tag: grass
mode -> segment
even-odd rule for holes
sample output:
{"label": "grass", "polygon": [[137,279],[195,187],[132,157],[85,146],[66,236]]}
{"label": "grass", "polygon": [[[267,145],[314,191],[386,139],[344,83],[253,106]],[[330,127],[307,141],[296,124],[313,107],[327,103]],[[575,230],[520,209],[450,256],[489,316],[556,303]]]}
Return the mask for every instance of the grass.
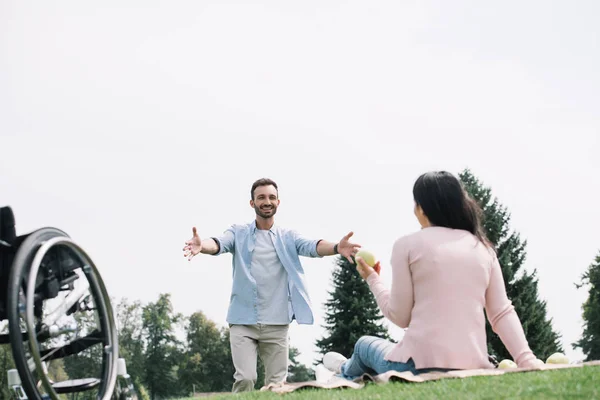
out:
{"label": "grass", "polygon": [[284,396],[284,400],[311,399],[344,399],[442,399],[549,399],[553,398],[566,399],[587,399],[600,398],[600,366],[586,366],[586,367],[547,371],[505,374],[501,376],[475,377],[460,379],[450,379],[421,383],[408,383],[396,382],[380,385],[369,383],[362,389],[303,389],[284,395],[269,392],[253,392],[234,395],[230,394],[217,395],[210,399],[263,400],[280,399]]}

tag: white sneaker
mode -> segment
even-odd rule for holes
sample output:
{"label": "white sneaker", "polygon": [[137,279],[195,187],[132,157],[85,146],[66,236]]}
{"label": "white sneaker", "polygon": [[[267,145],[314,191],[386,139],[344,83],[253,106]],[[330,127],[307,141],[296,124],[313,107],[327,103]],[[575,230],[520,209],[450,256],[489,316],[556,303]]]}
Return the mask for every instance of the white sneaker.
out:
{"label": "white sneaker", "polygon": [[335,375],[335,373],[329,370],[322,364],[318,364],[315,368],[315,377],[317,382],[321,383],[325,383],[329,382],[331,378]]}
{"label": "white sneaker", "polygon": [[323,360],[323,365],[329,370],[337,374],[341,374],[341,367],[344,362],[348,359],[341,354],[336,352],[329,352],[324,355]]}

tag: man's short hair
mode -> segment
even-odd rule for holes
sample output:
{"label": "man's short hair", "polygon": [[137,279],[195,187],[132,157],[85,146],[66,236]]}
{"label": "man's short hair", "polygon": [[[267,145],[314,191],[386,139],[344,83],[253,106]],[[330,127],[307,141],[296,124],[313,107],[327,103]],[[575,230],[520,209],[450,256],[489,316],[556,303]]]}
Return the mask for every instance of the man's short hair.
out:
{"label": "man's short hair", "polygon": [[261,178],[253,183],[251,190],[251,199],[254,200],[254,192],[257,187],[264,186],[266,186],[273,185],[278,192],[278,187],[276,183],[272,180],[267,178]]}

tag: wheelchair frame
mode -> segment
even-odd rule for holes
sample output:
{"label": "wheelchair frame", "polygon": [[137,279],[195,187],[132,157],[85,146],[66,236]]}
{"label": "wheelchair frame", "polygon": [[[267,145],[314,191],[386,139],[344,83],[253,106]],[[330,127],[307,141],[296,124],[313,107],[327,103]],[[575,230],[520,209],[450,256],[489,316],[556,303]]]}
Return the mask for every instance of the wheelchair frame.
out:
{"label": "wheelchair frame", "polygon": [[[8,284],[0,282],[8,290],[0,296],[0,307],[8,321],[9,334],[0,335],[0,343],[10,343],[20,383],[29,400],[59,399],[59,394],[80,392],[97,389],[96,400],[110,400],[115,391],[118,365],[118,337],[113,310],[106,288],[98,270],[89,255],[63,232],[54,228],[42,228],[17,238],[14,228],[14,215],[9,207],[0,208],[0,269],[0,279],[8,280]],[[53,382],[49,376],[46,362],[76,355],[96,345],[102,346],[99,378],[87,378],[71,379],[61,382]],[[59,321],[63,317],[77,321],[73,315],[78,312],[87,313],[91,311],[99,327],[85,335],[65,344],[65,337],[77,331],[77,326],[59,326]],[[63,341],[49,349],[42,348],[55,340]],[[48,311],[48,307],[58,301],[58,305]],[[42,393],[41,388],[45,389],[46,395]],[[9,371],[14,376],[14,371]]]}

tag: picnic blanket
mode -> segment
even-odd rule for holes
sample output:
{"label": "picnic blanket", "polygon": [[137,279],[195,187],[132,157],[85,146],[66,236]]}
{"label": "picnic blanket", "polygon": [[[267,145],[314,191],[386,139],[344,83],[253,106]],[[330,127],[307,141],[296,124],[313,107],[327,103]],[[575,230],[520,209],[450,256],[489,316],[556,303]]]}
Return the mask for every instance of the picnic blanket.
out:
{"label": "picnic blanket", "polygon": [[316,388],[329,389],[342,388],[361,389],[368,382],[372,382],[378,384],[383,384],[393,381],[400,381],[417,383],[452,378],[464,378],[478,376],[495,376],[512,373],[552,370],[570,368],[578,368],[586,366],[600,366],[600,361],[589,361],[589,362],[570,364],[545,364],[535,368],[490,369],[459,370],[444,372],[432,372],[415,375],[410,372],[403,372],[389,371],[385,373],[373,376],[366,373],[353,381],[348,380],[338,377],[334,377],[326,382],[312,381],[292,383],[276,384],[271,384],[262,388],[261,391],[270,391],[278,393],[288,393],[303,388]]}

